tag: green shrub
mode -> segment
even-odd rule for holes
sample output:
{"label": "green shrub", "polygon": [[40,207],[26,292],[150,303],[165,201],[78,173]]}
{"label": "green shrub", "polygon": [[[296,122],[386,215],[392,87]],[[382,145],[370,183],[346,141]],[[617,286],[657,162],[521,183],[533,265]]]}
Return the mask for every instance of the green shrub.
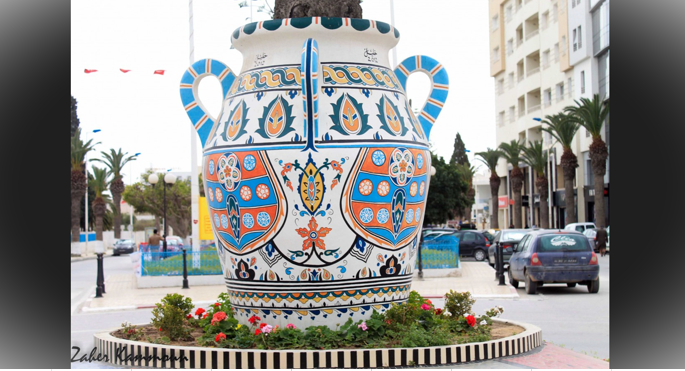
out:
{"label": "green shrub", "polygon": [[472,311],[472,306],[475,302],[471,295],[468,291],[461,293],[450,290],[450,292],[445,295],[445,309],[449,311],[453,319],[457,319],[461,316],[469,315]]}
{"label": "green shrub", "polygon": [[190,298],[185,298],[179,294],[167,294],[156,306],[152,311],[153,317],[151,321],[154,327],[159,328],[170,340],[189,339],[190,329],[187,325],[186,317],[190,312],[193,307],[192,302]]}

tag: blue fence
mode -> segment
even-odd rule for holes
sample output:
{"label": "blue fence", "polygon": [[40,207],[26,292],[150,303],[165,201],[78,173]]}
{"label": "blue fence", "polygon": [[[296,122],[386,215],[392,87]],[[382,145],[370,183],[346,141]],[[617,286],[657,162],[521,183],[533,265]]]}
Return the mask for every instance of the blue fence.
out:
{"label": "blue fence", "polygon": [[[183,275],[183,253],[178,251],[172,252],[141,252],[141,276],[179,276]],[[186,251],[186,263],[188,275],[219,275],[223,274],[219,257],[215,249],[210,249],[198,252]],[[200,258],[200,264],[199,268],[193,268],[193,258]]]}
{"label": "blue fence", "polygon": [[[422,269],[434,269],[459,268],[459,241],[458,237],[450,236],[442,236],[435,239],[424,241],[421,248]],[[417,270],[418,268],[418,257],[417,259]]]}

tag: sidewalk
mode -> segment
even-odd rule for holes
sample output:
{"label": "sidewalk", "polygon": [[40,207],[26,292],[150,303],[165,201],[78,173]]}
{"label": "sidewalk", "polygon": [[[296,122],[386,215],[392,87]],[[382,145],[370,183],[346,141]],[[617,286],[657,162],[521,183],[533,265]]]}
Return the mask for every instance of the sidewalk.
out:
{"label": "sidewalk", "polygon": [[[109,276],[105,282],[106,293],[102,298],[92,299],[86,302],[83,308],[84,312],[151,308],[167,294],[176,292],[192,299],[194,303],[213,303],[221,292],[225,292],[225,285],[193,286],[193,277],[189,275],[188,279],[190,288],[173,287],[138,289],[136,285],[136,278],[134,273]],[[422,296],[430,298],[442,298],[449,290],[462,291],[469,291],[474,298],[519,298],[516,291],[511,285],[499,286],[494,276],[495,271],[485,263],[479,262],[462,262],[462,277],[422,278],[414,277],[412,284],[412,290],[418,291]]]}
{"label": "sidewalk", "polygon": [[[87,254],[83,254],[80,256],[71,256],[71,263],[79,261],[95,259],[98,257],[95,253],[89,253]],[[106,257],[113,256],[113,250],[110,248],[105,251],[104,257]]]}

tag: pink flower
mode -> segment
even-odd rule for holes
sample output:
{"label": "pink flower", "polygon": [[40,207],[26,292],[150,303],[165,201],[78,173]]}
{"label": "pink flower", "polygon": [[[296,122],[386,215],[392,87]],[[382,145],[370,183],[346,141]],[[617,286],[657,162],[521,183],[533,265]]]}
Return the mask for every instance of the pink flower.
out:
{"label": "pink flower", "polygon": [[225,312],[218,312],[214,314],[213,317],[211,321],[211,325],[214,325],[221,321],[222,321],[227,318],[227,316]]}
{"label": "pink flower", "polygon": [[424,303],[424,304],[421,305],[421,309],[425,310],[429,310],[431,309],[430,305]]}
{"label": "pink flower", "polygon": [[290,323],[286,325],[286,329],[296,329],[296,326],[294,324]]}
{"label": "pink flower", "polygon": [[263,327],[262,330],[263,333],[267,334],[271,332],[273,328],[271,325],[267,325]]}
{"label": "pink flower", "polygon": [[362,322],[359,326],[358,324],[358,328],[360,328],[364,331],[366,331],[368,328],[365,322]]}

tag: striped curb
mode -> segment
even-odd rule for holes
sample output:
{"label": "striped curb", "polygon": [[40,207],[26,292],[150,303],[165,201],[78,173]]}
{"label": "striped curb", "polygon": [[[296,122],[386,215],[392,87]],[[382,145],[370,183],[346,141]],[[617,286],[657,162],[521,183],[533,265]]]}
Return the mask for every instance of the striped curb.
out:
{"label": "striped curb", "polygon": [[542,345],[541,329],[534,325],[507,320],[493,319],[500,322],[513,324],[525,328],[523,333],[501,339],[484,342],[421,348],[401,348],[326,350],[268,350],[191,347],[162,345],[119,339],[109,334],[117,329],[94,334],[96,351],[105,362],[123,366],[174,368],[231,369],[248,368],[263,369],[286,368],[370,368],[457,364],[478,361],[489,360],[528,352]]}

